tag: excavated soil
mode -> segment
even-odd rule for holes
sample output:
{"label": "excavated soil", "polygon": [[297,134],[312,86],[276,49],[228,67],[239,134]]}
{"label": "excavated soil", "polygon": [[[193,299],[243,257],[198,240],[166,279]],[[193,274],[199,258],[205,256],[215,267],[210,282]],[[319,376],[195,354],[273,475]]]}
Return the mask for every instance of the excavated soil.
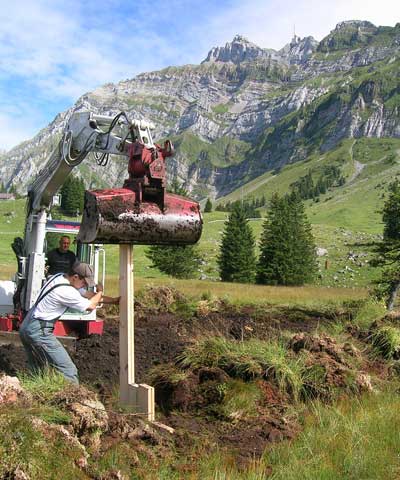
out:
{"label": "excavated soil", "polygon": [[[316,311],[291,308],[270,309],[250,306],[239,308],[220,303],[217,308],[208,308],[207,302],[199,306],[196,312],[170,313],[166,307],[176,300],[168,298],[168,292],[158,292],[166,295],[166,304],[145,308],[138,302],[135,319],[135,378],[137,382],[146,382],[148,373],[153,366],[175,362],[178,354],[195,339],[202,336],[216,334],[232,339],[269,339],[282,336],[282,332],[290,332],[291,340],[288,345],[295,355],[305,355],[311,372],[316,363],[327,384],[326,397],[327,401],[332,387],[345,389],[351,365],[358,363],[361,370],[352,387],[360,392],[371,388],[368,372],[386,374],[382,364],[361,357],[361,353],[350,343],[339,346],[330,336],[313,334],[319,327],[337,321],[340,316],[337,311],[333,316]],[[159,419],[176,430],[174,441],[177,449],[187,450],[193,442],[202,440],[211,447],[217,443],[235,451],[240,464],[261,455],[268,444],[292,437],[299,431],[299,424],[286,416],[289,399],[282,396],[269,378],[259,379],[264,398],[256,418],[244,418],[238,421],[208,416],[207,407],[217,400],[212,396],[228,374],[220,370],[200,369],[187,378],[184,382],[155,390],[160,409]],[[106,314],[103,336],[95,336],[77,341],[75,349],[70,353],[79,370],[81,382],[95,389],[106,406],[111,392],[119,383],[119,329],[118,316]],[[4,344],[0,348],[0,371],[12,376],[27,369],[23,348]],[[311,397],[322,390],[314,371],[309,387]]]}
{"label": "excavated soil", "polygon": [[[174,313],[168,313],[155,309],[146,311],[139,306],[135,319],[135,378],[138,383],[146,381],[146,374],[152,366],[170,362],[195,338],[207,334],[222,335],[232,339],[242,339],[257,338],[266,340],[280,335],[281,331],[300,332],[313,332],[319,325],[335,320],[315,311],[307,311],[300,309],[282,309],[276,312],[260,311],[248,306],[238,310],[228,305],[221,305],[221,312],[208,312],[204,315],[196,315],[190,318]],[[111,315],[105,318],[103,335],[77,340],[75,347],[68,351],[78,368],[81,382],[107,389],[119,383],[119,322],[117,316]],[[23,349],[13,345],[0,345],[0,371],[14,376],[19,371],[27,371],[27,365]]]}

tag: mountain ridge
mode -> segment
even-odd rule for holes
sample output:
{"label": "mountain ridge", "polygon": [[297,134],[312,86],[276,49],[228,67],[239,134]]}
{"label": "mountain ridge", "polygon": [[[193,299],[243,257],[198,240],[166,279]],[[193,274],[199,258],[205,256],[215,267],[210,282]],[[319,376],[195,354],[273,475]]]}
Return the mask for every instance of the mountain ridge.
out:
{"label": "mountain ridge", "polygon": [[[7,187],[14,185],[22,193],[57,143],[67,119],[73,111],[87,109],[96,113],[111,114],[123,109],[131,116],[150,119],[156,125],[155,139],[172,137],[177,146],[177,154],[167,165],[169,177],[180,179],[196,198],[215,197],[225,195],[247,181],[267,171],[301,160],[316,149],[330,150],[342,139],[360,136],[400,136],[400,88],[399,73],[400,23],[393,27],[376,27],[368,22],[346,21],[339,24],[319,44],[311,37],[294,37],[291,42],[278,51],[260,48],[239,34],[223,47],[212,47],[202,64],[168,67],[160,71],[146,72],[115,84],[106,84],[80,97],[74,106],[59,115],[33,138],[0,155],[0,174]],[[87,161],[78,170],[89,188],[122,184],[127,166],[121,159],[113,159],[106,171]]]}

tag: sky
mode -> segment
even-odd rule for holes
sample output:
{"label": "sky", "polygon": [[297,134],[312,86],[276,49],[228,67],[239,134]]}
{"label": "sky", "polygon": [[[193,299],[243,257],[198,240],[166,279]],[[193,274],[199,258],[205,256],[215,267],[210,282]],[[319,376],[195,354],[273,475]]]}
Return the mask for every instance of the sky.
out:
{"label": "sky", "polygon": [[7,150],[24,140],[28,140],[55,118],[56,114],[72,106],[80,96],[103,84],[131,78],[142,72],[157,70],[170,65],[199,64],[213,46],[224,46],[237,34],[243,35],[261,47],[279,49],[291,40],[294,27],[297,35],[303,37],[311,35],[317,40],[321,40],[341,21],[354,19],[370,21],[376,25],[394,26],[400,19],[400,0],[233,0],[152,0],[13,0],[0,10],[0,150]]}

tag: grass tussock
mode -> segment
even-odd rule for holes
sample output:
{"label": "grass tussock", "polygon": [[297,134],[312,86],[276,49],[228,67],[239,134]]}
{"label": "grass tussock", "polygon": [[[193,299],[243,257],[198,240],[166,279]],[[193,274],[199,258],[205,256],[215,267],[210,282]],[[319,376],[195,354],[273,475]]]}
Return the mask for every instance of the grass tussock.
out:
{"label": "grass tussock", "polygon": [[229,340],[223,337],[205,337],[187,348],[181,355],[179,360],[182,367],[195,369],[204,366],[220,368],[225,371],[232,377],[247,380],[262,377],[273,380],[283,393],[288,394],[296,400],[299,398],[303,384],[302,375],[304,365],[301,357],[294,358],[283,344],[277,341],[266,342],[255,339],[243,342]]}
{"label": "grass tussock", "polygon": [[400,439],[400,418],[398,414],[400,406],[400,398],[396,389],[392,389],[383,393],[366,395],[361,398],[346,399],[335,406],[328,406],[316,402],[306,418],[304,430],[295,442],[284,442],[265,455],[265,463],[272,467],[273,474],[270,478],[274,480],[303,480],[366,479],[383,480],[400,478],[400,466],[398,458]]}
{"label": "grass tussock", "polygon": [[372,333],[371,337],[373,346],[384,358],[389,359],[396,359],[400,358],[400,328],[388,325],[380,327]]}
{"label": "grass tussock", "polygon": [[180,382],[186,379],[187,375],[184,371],[178,369],[175,365],[171,364],[163,364],[153,367],[148,373],[148,377],[147,381],[153,386],[176,385]]}
{"label": "grass tussock", "polygon": [[369,329],[372,324],[376,321],[384,317],[386,313],[386,308],[383,302],[377,300],[373,298],[371,298],[362,305],[358,310],[352,322],[361,329],[365,331]]}
{"label": "grass tussock", "polygon": [[24,389],[32,394],[35,399],[44,403],[50,401],[54,395],[63,390],[69,384],[63,375],[52,369],[45,369],[35,374],[29,374],[22,372],[18,374],[21,384]]}
{"label": "grass tussock", "polygon": [[258,416],[257,405],[261,402],[263,395],[261,390],[257,382],[245,382],[240,379],[231,379],[223,385],[223,399],[221,407],[221,413],[227,418],[234,420],[244,418],[249,418]]}

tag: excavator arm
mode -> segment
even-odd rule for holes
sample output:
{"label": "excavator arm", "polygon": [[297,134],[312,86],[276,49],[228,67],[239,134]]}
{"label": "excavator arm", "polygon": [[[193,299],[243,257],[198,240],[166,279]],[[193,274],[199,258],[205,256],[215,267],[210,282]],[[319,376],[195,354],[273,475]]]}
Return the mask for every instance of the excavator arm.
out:
{"label": "excavator arm", "polygon": [[126,156],[129,177],[121,188],[85,192],[85,205],[78,240],[84,243],[115,243],[181,245],[196,243],[201,236],[202,220],[198,203],[186,198],[166,193],[166,181],[165,158],[173,154],[172,144],[168,141],[162,147],[153,143],[150,123],[140,120],[130,121],[123,111],[111,118],[85,111],[71,114],[59,144],[51,154],[48,161],[28,190],[27,216],[22,253],[18,257],[18,274],[23,286],[21,297],[22,308],[27,311],[34,303],[40,290],[44,275],[45,259],[44,247],[47,216],[53,197],[65,181],[70,172],[92,152],[99,165],[106,165],[109,154]]}
{"label": "excavator arm", "polygon": [[151,150],[156,148],[152,140],[150,129],[154,126],[150,123],[142,120],[129,121],[126,115],[122,112],[114,117],[98,115],[85,111],[73,113],[70,118],[58,145],[51,154],[46,164],[28,190],[28,195],[30,202],[30,209],[36,212],[44,208],[49,208],[54,195],[62,185],[72,169],[79,165],[90,153],[101,155],[97,159],[110,154],[128,156],[129,149],[133,142],[139,141],[147,149]]}

